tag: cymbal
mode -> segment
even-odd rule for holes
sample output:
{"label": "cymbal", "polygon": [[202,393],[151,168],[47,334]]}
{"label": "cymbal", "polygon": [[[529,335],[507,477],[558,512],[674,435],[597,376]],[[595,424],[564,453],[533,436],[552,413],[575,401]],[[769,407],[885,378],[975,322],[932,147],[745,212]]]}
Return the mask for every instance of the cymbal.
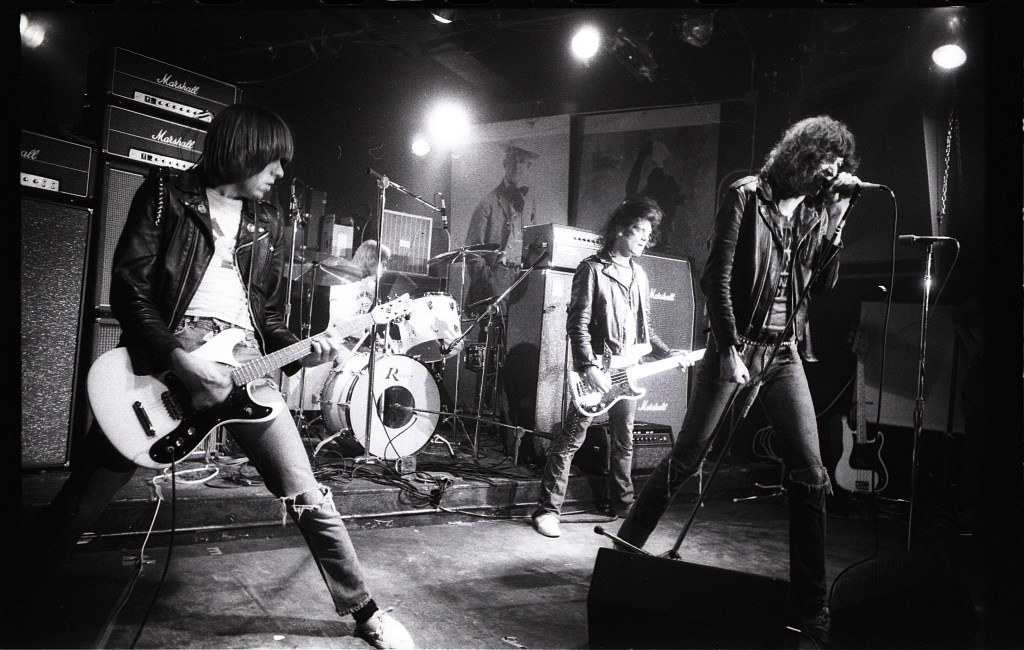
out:
{"label": "cymbal", "polygon": [[500,244],[494,243],[485,243],[467,246],[437,255],[427,261],[427,265],[430,266],[455,258],[466,253],[473,253],[477,256],[483,257],[485,255],[498,255],[502,253],[498,249]]}
{"label": "cymbal", "polygon": [[297,259],[298,264],[293,267],[292,280],[297,279],[313,269],[317,269],[315,284],[322,286],[330,286],[358,281],[363,275],[362,270],[359,266],[352,262],[343,258],[329,255],[315,251],[308,251],[306,257],[309,261],[301,258]]}

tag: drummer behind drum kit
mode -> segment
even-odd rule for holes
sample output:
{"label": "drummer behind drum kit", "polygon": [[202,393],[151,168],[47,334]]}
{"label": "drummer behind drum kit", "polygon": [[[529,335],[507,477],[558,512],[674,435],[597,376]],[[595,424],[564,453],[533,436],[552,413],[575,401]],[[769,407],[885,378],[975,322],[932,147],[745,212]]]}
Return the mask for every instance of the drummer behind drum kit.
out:
{"label": "drummer behind drum kit", "polygon": [[[444,364],[454,357],[456,367],[466,339],[461,326],[462,307],[449,293],[427,292],[412,299],[403,316],[387,326],[375,328],[372,353],[365,350],[369,331],[352,349],[352,353],[336,362],[302,370],[286,380],[285,400],[299,421],[300,431],[308,427],[305,420],[309,411],[319,411],[323,426],[332,434],[317,447],[317,452],[329,441],[340,436],[352,437],[363,446],[366,453],[383,460],[397,460],[413,456],[434,439],[440,416],[444,415],[438,383]],[[373,291],[373,276],[362,278],[362,271],[356,264],[339,257],[309,252],[294,266],[291,276],[296,281],[310,272],[313,284],[330,287],[366,282]],[[467,247],[438,255],[428,261],[429,266],[465,260],[469,256],[490,257],[498,245],[487,244]],[[481,344],[471,344],[467,349],[467,364],[486,365],[481,356],[487,353]],[[375,413],[368,418],[371,386]],[[370,356],[375,357],[373,372],[369,372]],[[477,439],[473,436],[474,452]]]}

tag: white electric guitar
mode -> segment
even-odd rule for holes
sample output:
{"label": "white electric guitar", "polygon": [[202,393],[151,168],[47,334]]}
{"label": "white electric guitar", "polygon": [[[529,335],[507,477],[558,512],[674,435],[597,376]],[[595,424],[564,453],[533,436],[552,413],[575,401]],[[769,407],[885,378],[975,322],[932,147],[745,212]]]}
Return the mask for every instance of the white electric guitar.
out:
{"label": "white electric guitar", "polygon": [[688,368],[704,357],[704,349],[680,353],[664,359],[642,364],[638,364],[641,357],[650,352],[650,346],[639,346],[623,355],[611,355],[606,351],[602,359],[602,370],[609,373],[612,381],[612,386],[606,393],[593,388],[587,380],[585,374],[574,371],[570,373],[569,382],[573,404],[581,415],[595,417],[607,412],[615,403],[622,399],[636,400],[646,394],[647,390],[636,385],[637,380],[677,368]]}
{"label": "white electric guitar", "polygon": [[[309,354],[312,342],[323,334],[308,338],[255,360],[240,365],[234,358],[232,350],[245,336],[242,329],[229,329],[218,334],[191,354],[201,358],[234,367],[230,374],[234,387],[224,402],[197,410],[184,383],[170,372],[141,376],[133,373],[127,349],[115,348],[96,359],[89,371],[87,387],[91,408],[102,431],[118,452],[141,467],[162,468],[177,462],[192,452],[213,429],[224,424],[242,422],[248,423],[269,421],[278,415],[281,409],[278,391],[270,383],[257,381],[269,373]],[[331,327],[340,336],[348,336],[359,332],[372,324],[381,324],[409,314],[411,301],[408,294],[376,307],[368,314],[360,314]]]}

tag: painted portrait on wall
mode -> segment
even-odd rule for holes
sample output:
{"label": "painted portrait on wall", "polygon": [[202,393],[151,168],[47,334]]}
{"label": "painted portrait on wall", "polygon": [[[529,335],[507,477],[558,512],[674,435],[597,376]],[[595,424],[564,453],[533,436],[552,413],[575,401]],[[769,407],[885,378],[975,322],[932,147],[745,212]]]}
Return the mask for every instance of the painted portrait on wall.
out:
{"label": "painted portrait on wall", "polygon": [[597,232],[601,230],[607,216],[622,199],[629,195],[644,194],[656,200],[665,214],[659,239],[651,251],[690,259],[695,270],[703,267],[714,215],[718,157],[720,108],[718,104],[590,115],[580,118],[578,128],[580,158],[576,167],[576,196],[572,225]]}
{"label": "painted portrait on wall", "polygon": [[470,142],[455,149],[452,155],[452,184],[451,229],[453,247],[485,243],[496,243],[512,264],[521,261],[521,227],[549,223],[567,224],[569,168],[570,121],[567,115],[480,125],[475,128]]}

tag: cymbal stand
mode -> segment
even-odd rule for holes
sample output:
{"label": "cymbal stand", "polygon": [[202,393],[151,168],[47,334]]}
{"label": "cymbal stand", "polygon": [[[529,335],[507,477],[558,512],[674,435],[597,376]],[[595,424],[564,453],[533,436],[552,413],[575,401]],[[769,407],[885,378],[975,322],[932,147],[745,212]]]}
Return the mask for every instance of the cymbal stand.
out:
{"label": "cymbal stand", "polygon": [[[372,333],[367,368],[367,399],[364,438],[364,455],[355,459],[355,463],[379,464],[381,460],[369,454],[371,432],[374,414],[376,414],[374,388],[377,347],[376,342],[378,334],[381,330],[387,335],[388,324],[381,325],[373,324],[371,328]],[[368,168],[366,172],[376,180],[378,189],[375,214],[378,221],[377,269],[382,268],[385,237],[385,222],[383,218],[386,201],[387,188],[392,187],[416,200],[432,210],[446,214],[445,207],[436,207],[380,173]],[[381,290],[380,273],[374,273],[374,297],[371,309],[381,303]],[[377,412],[378,419],[382,416]]]}
{"label": "cymbal stand", "polygon": [[[450,261],[446,274],[446,283],[450,287],[451,275],[451,267],[458,262],[463,262],[460,266],[460,292],[458,301],[459,309],[459,324],[461,328],[462,313],[465,313],[467,251],[463,249]],[[459,401],[459,391],[461,382],[462,354],[461,349],[455,358],[454,393],[452,397],[452,409],[455,414],[451,421],[456,434],[460,426],[465,431],[458,416],[460,412]],[[447,244],[450,253],[450,233]],[[444,226],[447,232],[447,219]]]}
{"label": "cymbal stand", "polygon": [[[544,258],[548,251],[544,251],[531,266],[526,268],[522,274],[503,292],[491,301],[487,308],[475,319],[471,325],[447,346],[442,346],[442,353],[446,354],[460,345],[464,341],[471,331],[477,327],[485,317],[491,322],[492,315],[499,310],[498,306],[519,284],[523,282]],[[481,383],[480,400],[477,405],[477,413],[475,430],[473,439],[474,459],[478,459],[479,449],[478,436],[482,419],[480,417],[483,388],[486,380],[487,354],[487,347],[485,347],[481,371]],[[490,332],[487,332],[486,338],[488,345]],[[497,422],[488,422],[492,424],[500,424]]]}
{"label": "cymbal stand", "polygon": [[[303,252],[305,248],[304,237],[301,244],[299,244],[299,230],[305,228],[308,215],[304,215],[298,205],[295,193],[295,184],[293,179],[291,187],[288,212],[288,216],[291,220],[292,233],[288,264],[284,311],[285,325],[291,327],[292,301],[292,288],[295,266],[297,245],[301,245]],[[286,388],[281,386],[282,394],[286,396]],[[304,377],[305,368],[299,370]],[[304,332],[300,322],[300,333]]]}

